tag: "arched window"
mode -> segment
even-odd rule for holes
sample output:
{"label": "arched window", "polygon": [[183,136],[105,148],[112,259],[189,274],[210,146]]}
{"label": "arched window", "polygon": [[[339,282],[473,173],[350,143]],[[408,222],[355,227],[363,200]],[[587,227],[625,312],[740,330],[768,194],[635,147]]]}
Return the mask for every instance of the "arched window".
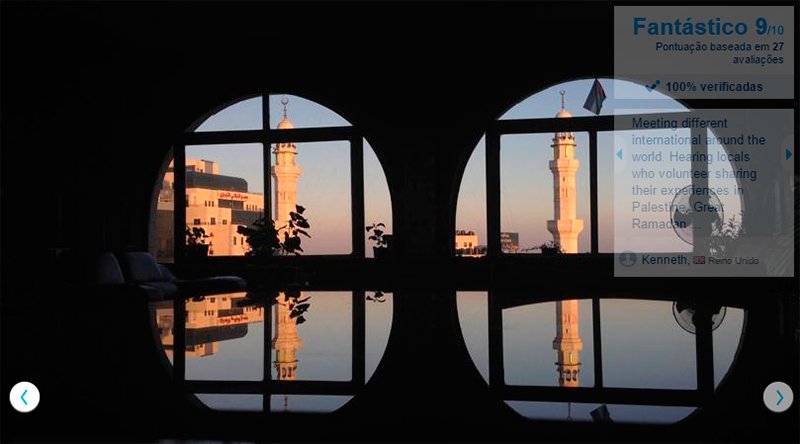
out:
{"label": "arched window", "polygon": [[[476,232],[482,254],[546,253],[553,242],[558,243],[564,253],[607,253],[630,250],[643,252],[666,251],[692,251],[691,243],[670,231],[654,242],[652,232],[646,239],[632,235],[628,226],[636,216],[628,206],[615,209],[614,188],[629,190],[634,185],[631,171],[635,166],[627,154],[632,132],[616,130],[613,116],[656,113],[676,116],[691,112],[683,104],[657,91],[648,91],[643,86],[624,80],[599,79],[607,95],[598,116],[583,107],[587,95],[592,89],[594,79],[583,79],[556,84],[524,99],[489,125],[486,134],[478,143],[465,169],[458,197],[456,229]],[[709,163],[709,188],[736,189],[736,180],[731,178],[733,167],[729,161]],[[741,222],[743,207],[741,195],[719,195],[726,219],[733,218]],[[648,137],[678,136],[688,140],[690,129],[666,129],[637,130],[636,135]],[[709,128],[708,154],[713,158],[725,150]],[[692,183],[688,178],[665,179],[658,182],[669,189],[679,189]],[[692,144],[684,144],[675,149],[688,156],[692,148]],[[688,169],[688,161],[674,161],[677,168]],[[626,175],[614,173],[626,168]],[[626,225],[614,221],[629,221]]]}
{"label": "arched window", "polygon": [[[391,208],[388,188],[380,163],[368,143],[349,122],[327,107],[298,96],[286,95],[268,95],[244,99],[210,114],[187,131],[164,162],[163,174],[156,187],[151,214],[151,250],[161,262],[172,262],[176,251],[185,249],[183,235],[175,239],[174,232],[183,233],[186,223],[204,229],[206,234],[219,236],[230,241],[214,243],[214,256],[243,256],[251,248],[246,242],[233,242],[239,226],[248,226],[264,215],[275,221],[277,227],[285,226],[297,205],[303,206],[311,227],[301,245],[305,255],[349,255],[370,258],[373,249],[366,247],[365,222],[382,222],[391,228]],[[229,224],[215,225],[216,219],[229,220]],[[181,202],[176,202],[176,196],[184,196]]]}

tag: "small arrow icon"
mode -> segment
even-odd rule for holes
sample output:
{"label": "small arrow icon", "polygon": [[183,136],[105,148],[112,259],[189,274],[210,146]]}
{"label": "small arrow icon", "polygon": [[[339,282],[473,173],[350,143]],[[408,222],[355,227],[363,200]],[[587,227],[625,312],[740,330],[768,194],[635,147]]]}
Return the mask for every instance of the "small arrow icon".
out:
{"label": "small arrow icon", "polygon": [[621,160],[623,159],[622,150],[620,149],[616,154],[617,157]]}
{"label": "small arrow icon", "polygon": [[779,397],[779,399],[776,405],[780,405],[784,398],[780,391],[781,390],[776,390],[777,393]]}
{"label": "small arrow icon", "polygon": [[27,388],[22,394],[20,397],[20,398],[25,405],[27,406],[28,404],[24,397],[28,392]]}
{"label": "small arrow icon", "polygon": [[792,152],[788,149],[786,149],[786,159],[788,160],[792,156]]}

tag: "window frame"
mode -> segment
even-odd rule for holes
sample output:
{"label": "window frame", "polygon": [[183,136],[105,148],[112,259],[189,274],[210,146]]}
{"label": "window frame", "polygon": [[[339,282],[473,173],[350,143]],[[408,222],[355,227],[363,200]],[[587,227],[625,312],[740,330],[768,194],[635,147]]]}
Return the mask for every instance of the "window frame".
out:
{"label": "window frame", "polygon": [[[271,169],[273,165],[272,148],[273,144],[282,143],[332,142],[347,141],[350,145],[351,253],[307,255],[317,257],[347,257],[366,258],[366,253],[363,238],[363,229],[365,223],[364,160],[364,136],[352,126],[321,127],[282,129],[272,129],[270,123],[270,96],[276,93],[265,92],[257,95],[246,96],[229,103],[224,107],[260,96],[262,102],[261,119],[262,129],[245,129],[195,132],[196,124],[179,136],[173,145],[174,175],[174,186],[176,197],[174,216],[174,233],[183,233],[186,220],[186,147],[194,145],[230,145],[250,143],[261,143],[263,151],[264,207],[271,215],[272,199]],[[186,243],[183,236],[175,235],[173,240],[174,244],[174,262],[178,264],[186,263],[185,249]],[[226,258],[237,258],[240,256],[219,256]]]}
{"label": "window frame", "polygon": [[[501,237],[501,139],[503,135],[528,134],[547,134],[559,132],[580,132],[589,134],[589,181],[590,215],[588,223],[590,232],[590,255],[600,255],[599,246],[598,133],[632,130],[631,122],[628,115],[605,115],[603,116],[587,116],[564,118],[542,118],[493,120],[485,132],[485,149],[487,252],[487,257],[518,256],[532,256],[528,254],[510,254],[502,252]],[[693,116],[699,107],[691,107],[686,103],[688,110],[646,114],[652,118],[681,119]],[[708,245],[701,242],[694,242],[693,249],[695,255],[708,255]],[[692,171],[708,171],[708,165],[703,162],[692,162]],[[707,153],[708,148],[706,144],[692,144],[692,151]],[[703,180],[693,175],[692,185],[696,187],[704,187]],[[692,129],[693,136],[704,129]],[[586,253],[570,253],[569,256],[586,255]],[[607,255],[617,253],[601,253]]]}

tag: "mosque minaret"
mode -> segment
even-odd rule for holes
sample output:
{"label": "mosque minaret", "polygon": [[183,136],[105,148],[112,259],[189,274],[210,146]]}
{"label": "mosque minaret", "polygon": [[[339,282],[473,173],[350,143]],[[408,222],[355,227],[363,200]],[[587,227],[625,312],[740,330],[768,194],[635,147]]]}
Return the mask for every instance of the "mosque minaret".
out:
{"label": "mosque minaret", "polygon": [[[576,193],[575,176],[580,165],[575,156],[575,139],[572,132],[556,132],[552,143],[554,158],[549,163],[554,178],[554,220],[547,221],[547,227],[564,253],[578,253],[577,237],[583,228],[583,220],[576,218]],[[579,387],[580,355],[583,345],[579,329],[579,305],[577,300],[564,300],[556,302],[556,336],[553,341],[553,349],[557,351],[556,365],[559,378],[559,387]],[[556,114],[556,118],[568,118],[573,116],[565,109],[565,92],[561,91],[561,110]]]}
{"label": "mosque minaret", "polygon": [[[554,157],[549,163],[549,168],[553,174],[554,186],[554,219],[547,221],[547,230],[553,234],[555,242],[559,244],[564,253],[578,253],[577,237],[584,227],[583,220],[577,219],[576,204],[576,173],[580,166],[580,162],[575,157],[575,138],[572,132],[556,132],[552,143]],[[562,109],[554,117],[559,118],[568,118],[573,116],[565,108],[565,92],[561,90]]]}
{"label": "mosque minaret", "polygon": [[[288,142],[275,144],[273,151],[276,159],[272,168],[272,175],[274,179],[274,218],[277,228],[286,225],[290,218],[290,212],[295,211],[297,199],[297,182],[301,174],[301,169],[296,163],[297,150],[295,143]],[[283,118],[277,125],[278,130],[295,128],[288,116],[288,99],[284,98],[281,102],[283,106]]]}

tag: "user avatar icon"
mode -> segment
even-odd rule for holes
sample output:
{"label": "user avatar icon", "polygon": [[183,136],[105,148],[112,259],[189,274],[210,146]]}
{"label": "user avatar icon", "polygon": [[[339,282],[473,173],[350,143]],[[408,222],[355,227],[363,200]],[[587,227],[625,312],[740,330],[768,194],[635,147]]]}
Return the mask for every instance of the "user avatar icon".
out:
{"label": "user avatar icon", "polygon": [[637,259],[636,254],[630,251],[626,251],[619,254],[619,263],[623,266],[630,267],[636,264]]}

